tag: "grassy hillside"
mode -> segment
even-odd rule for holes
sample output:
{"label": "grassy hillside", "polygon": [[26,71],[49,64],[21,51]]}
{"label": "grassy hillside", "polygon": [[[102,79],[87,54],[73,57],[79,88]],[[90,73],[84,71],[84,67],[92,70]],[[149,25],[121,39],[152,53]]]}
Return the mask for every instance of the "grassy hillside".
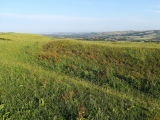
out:
{"label": "grassy hillside", "polygon": [[55,119],[74,120],[78,119],[109,120],[138,120],[142,119],[157,120],[160,118],[160,93],[159,95],[160,87],[160,44],[152,43],[142,43],[120,42],[94,42],[80,41],[65,39],[55,39],[38,35],[24,34],[16,34],[12,33],[8,34],[0,34],[0,94],[0,119],[24,119],[33,120]]}

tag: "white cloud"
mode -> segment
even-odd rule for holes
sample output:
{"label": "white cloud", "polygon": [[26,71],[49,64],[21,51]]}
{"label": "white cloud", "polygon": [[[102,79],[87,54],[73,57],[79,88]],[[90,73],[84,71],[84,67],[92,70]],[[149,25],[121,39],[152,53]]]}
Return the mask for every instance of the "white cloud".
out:
{"label": "white cloud", "polygon": [[145,10],[146,12],[159,13],[160,13],[160,10]]}
{"label": "white cloud", "polygon": [[17,18],[22,19],[35,20],[39,20],[41,21],[45,20],[46,22],[46,20],[50,21],[55,20],[70,21],[77,21],[75,20],[82,21],[90,21],[94,19],[95,21],[100,20],[104,19],[103,18],[99,18],[85,17],[76,17],[72,16],[58,15],[52,15],[36,14],[21,14],[5,13],[0,13],[0,17],[2,18],[6,17],[4,18],[19,19]]}
{"label": "white cloud", "polygon": [[55,19],[61,18],[59,19],[64,18],[69,18],[67,16],[53,15],[45,15],[33,14],[35,15],[27,14],[17,14],[13,13],[15,14],[11,13],[0,13],[0,16],[5,17],[10,17],[14,18],[12,17],[17,18],[22,18],[35,19],[54,19],[57,18]]}
{"label": "white cloud", "polygon": [[159,8],[160,8],[160,5],[153,5],[154,7]]}

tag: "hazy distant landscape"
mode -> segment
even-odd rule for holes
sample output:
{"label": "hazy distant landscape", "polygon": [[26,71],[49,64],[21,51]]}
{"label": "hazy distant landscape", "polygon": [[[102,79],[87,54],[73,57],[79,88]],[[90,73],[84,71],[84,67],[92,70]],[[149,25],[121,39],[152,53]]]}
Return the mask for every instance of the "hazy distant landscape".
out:
{"label": "hazy distant landscape", "polygon": [[159,42],[160,40],[160,30],[149,30],[147,31],[122,31],[106,32],[98,32],[82,33],[59,33],[47,34],[47,36],[52,36],[58,38],[73,38],[81,40],[90,40],[107,41],[126,41],[139,42],[137,41],[142,42],[142,41],[145,42]]}

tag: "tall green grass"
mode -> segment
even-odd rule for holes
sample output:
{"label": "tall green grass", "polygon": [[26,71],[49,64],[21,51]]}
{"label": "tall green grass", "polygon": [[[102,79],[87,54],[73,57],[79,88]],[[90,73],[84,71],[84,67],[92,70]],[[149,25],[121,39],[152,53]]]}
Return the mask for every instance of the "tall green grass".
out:
{"label": "tall green grass", "polygon": [[74,120],[78,119],[113,120],[113,119],[120,120],[131,120],[148,119],[155,120],[160,117],[160,101],[159,97],[160,85],[160,79],[159,72],[160,66],[159,55],[160,45],[153,43],[120,43],[90,42],[70,40],[54,40],[54,39],[38,35],[22,34],[1,34],[0,37],[4,39],[0,41],[0,108],[0,119],[29,119],[27,120],[35,119],[39,120],[49,119],[53,120],[54,119]]}
{"label": "tall green grass", "polygon": [[127,45],[124,47],[117,47],[113,46],[111,47],[92,44],[87,45],[82,42],[68,41],[54,41],[43,46],[44,52],[39,55],[38,58],[43,64],[52,70],[56,70],[57,72],[62,73],[68,74],[71,76],[77,76],[84,79],[101,86],[106,84],[117,88],[121,89],[121,85],[125,84],[125,86],[131,87],[140,91],[151,95],[154,97],[160,97],[159,90],[160,92],[160,80],[159,82],[160,74],[160,49],[156,48],[151,48],[131,47],[127,47]]}

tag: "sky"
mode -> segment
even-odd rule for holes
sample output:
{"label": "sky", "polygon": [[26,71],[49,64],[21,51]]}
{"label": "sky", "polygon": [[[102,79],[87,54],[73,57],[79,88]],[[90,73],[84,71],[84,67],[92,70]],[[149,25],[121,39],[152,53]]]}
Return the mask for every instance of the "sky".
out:
{"label": "sky", "polygon": [[0,32],[7,32],[40,33],[66,32],[101,32],[114,31],[137,30],[160,30],[160,0],[0,0]]}

